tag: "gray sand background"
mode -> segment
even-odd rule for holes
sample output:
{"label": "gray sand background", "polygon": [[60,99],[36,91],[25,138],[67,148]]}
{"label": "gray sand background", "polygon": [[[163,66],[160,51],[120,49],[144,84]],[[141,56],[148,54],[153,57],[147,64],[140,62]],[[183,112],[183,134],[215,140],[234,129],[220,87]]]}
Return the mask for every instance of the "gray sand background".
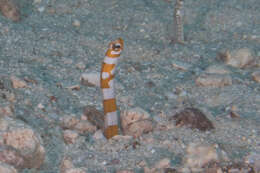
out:
{"label": "gray sand background", "polygon": [[[218,59],[218,53],[224,50],[235,50],[241,48],[246,48],[250,49],[255,59],[260,59],[260,0],[186,0],[184,4],[185,12],[184,27],[185,45],[171,44],[174,2],[165,0],[20,0],[18,4],[22,15],[22,20],[16,24],[0,15],[0,75],[2,80],[8,83],[10,76],[34,79],[38,84],[29,84],[31,89],[13,89],[10,84],[10,92],[14,92],[17,100],[14,105],[14,113],[17,119],[22,120],[42,136],[46,154],[46,161],[40,170],[24,170],[23,173],[58,173],[59,165],[63,157],[68,155],[74,158],[73,163],[78,167],[86,167],[89,172],[111,172],[121,169],[131,169],[137,172],[143,172],[136,164],[144,159],[151,165],[166,157],[171,158],[171,166],[180,166],[184,155],[185,149],[177,145],[171,149],[160,148],[160,141],[179,139],[183,145],[200,140],[210,144],[216,143],[225,148],[230,157],[234,160],[241,160],[250,153],[260,153],[259,125],[260,121],[260,85],[252,79],[251,74],[259,69],[259,67],[246,68],[235,68],[227,65]],[[151,137],[155,139],[150,145],[141,145],[138,149],[116,152],[110,152],[102,146],[110,148],[118,147],[93,141],[91,134],[80,137],[76,144],[68,146],[63,141],[62,130],[58,125],[60,118],[66,115],[81,116],[83,107],[87,105],[94,105],[97,109],[102,110],[102,96],[99,88],[81,85],[80,76],[84,73],[99,72],[108,43],[118,37],[122,37],[125,42],[125,48],[117,68],[116,81],[116,91],[117,103],[120,110],[124,110],[135,107],[140,107],[148,112],[156,122],[161,122],[159,114],[163,112],[168,116],[172,116],[176,110],[188,106],[193,106],[204,111],[216,125],[216,129],[212,132],[203,133],[185,128],[176,128],[172,131],[163,132],[155,131],[149,134],[144,134],[145,138]],[[208,67],[217,64],[224,66],[229,70],[232,81],[232,85],[221,87],[205,87],[197,86],[195,81]],[[234,121],[228,117],[229,111],[234,104],[237,108],[241,119]],[[172,66],[177,62],[182,62],[188,70],[178,70]],[[120,164],[112,165],[105,165],[110,159],[120,159]],[[80,85],[80,90],[70,90],[66,88],[75,85]],[[57,102],[50,104],[49,97],[55,95]],[[9,105],[6,100],[0,99],[2,105]],[[181,88],[181,95],[176,94],[176,88]],[[49,122],[36,115],[44,115]],[[39,104],[44,105],[44,111],[39,108]],[[248,140],[243,140],[243,135]]]}

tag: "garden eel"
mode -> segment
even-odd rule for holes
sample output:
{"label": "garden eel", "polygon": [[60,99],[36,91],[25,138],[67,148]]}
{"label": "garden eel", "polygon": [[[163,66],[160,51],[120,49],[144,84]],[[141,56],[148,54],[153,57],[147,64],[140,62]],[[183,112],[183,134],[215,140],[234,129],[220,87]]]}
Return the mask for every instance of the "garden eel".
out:
{"label": "garden eel", "polygon": [[103,97],[103,106],[105,118],[104,117],[105,124],[104,133],[107,139],[108,139],[118,134],[118,121],[117,114],[116,101],[114,91],[114,80],[113,80],[115,72],[115,68],[119,58],[120,54],[123,49],[124,44],[122,39],[120,38],[110,43],[107,50],[106,55],[102,64],[101,74],[100,76],[101,86]]}
{"label": "garden eel", "polygon": [[184,0],[176,0],[174,11],[174,40],[177,44],[178,43],[184,44],[184,40],[183,23],[184,11],[183,6]]}

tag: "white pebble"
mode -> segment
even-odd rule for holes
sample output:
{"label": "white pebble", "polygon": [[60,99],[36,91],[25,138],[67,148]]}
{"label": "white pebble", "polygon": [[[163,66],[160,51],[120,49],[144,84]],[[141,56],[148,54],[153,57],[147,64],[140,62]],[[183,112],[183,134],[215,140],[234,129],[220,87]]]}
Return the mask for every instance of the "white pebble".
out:
{"label": "white pebble", "polygon": [[40,12],[44,12],[45,8],[46,7],[39,7],[38,10]]}
{"label": "white pebble", "polygon": [[73,21],[72,25],[76,27],[80,27],[80,23],[81,24],[79,20],[77,20],[77,19]]}

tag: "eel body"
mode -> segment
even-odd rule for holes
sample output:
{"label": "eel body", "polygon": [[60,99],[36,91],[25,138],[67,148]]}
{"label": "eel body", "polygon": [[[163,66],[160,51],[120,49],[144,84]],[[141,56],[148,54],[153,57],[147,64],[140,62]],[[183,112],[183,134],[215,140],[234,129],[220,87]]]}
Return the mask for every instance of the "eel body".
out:
{"label": "eel body", "polygon": [[114,91],[114,84],[115,68],[117,64],[119,58],[124,45],[123,40],[120,38],[110,43],[103,62],[102,65],[101,74],[100,79],[101,77],[101,86],[103,97],[103,106],[105,118],[104,119],[105,123],[104,124],[105,126],[104,133],[107,139],[108,139],[116,135],[118,135],[118,121],[117,112],[116,101]]}

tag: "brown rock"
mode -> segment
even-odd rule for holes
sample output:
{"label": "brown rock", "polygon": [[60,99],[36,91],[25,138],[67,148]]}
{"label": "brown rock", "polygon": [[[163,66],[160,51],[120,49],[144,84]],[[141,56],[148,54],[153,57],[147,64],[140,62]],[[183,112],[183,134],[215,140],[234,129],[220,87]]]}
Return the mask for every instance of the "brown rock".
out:
{"label": "brown rock", "polygon": [[143,121],[132,123],[134,124],[129,125],[129,127],[124,129],[124,134],[126,135],[130,135],[136,137],[138,137],[145,133],[147,133],[153,130],[153,125],[151,120],[141,120]]}
{"label": "brown rock", "polygon": [[184,62],[178,61],[174,61],[172,64],[173,68],[180,70],[187,71],[191,69],[192,65]]}
{"label": "brown rock", "polygon": [[83,70],[87,67],[86,66],[84,62],[80,62],[76,64],[76,68],[82,70]]}
{"label": "brown rock", "polygon": [[121,116],[121,122],[123,131],[125,135],[129,135],[131,136],[138,137],[142,135],[143,133],[147,133],[153,130],[153,125],[152,120],[147,112],[140,108],[135,108],[123,112]]}
{"label": "brown rock", "polygon": [[11,165],[17,168],[39,168],[42,164],[44,162],[45,154],[44,148],[41,144],[41,139],[39,135],[38,135],[31,129],[21,122],[19,122],[9,117],[3,116],[5,117],[0,117],[0,161]]}
{"label": "brown rock", "polygon": [[202,167],[211,162],[218,161],[218,156],[215,147],[210,145],[199,144],[191,143],[187,148],[187,153],[186,157],[185,164],[187,167],[192,169],[193,171],[200,170]]}
{"label": "brown rock", "polygon": [[200,76],[195,80],[197,81],[195,81],[198,86],[204,86],[209,87],[207,86],[216,87],[221,87],[229,85],[232,85],[232,79],[229,75],[213,74],[204,74]]}
{"label": "brown rock", "polygon": [[103,112],[102,112],[98,110],[93,106],[88,106],[84,107],[84,114],[87,118],[89,122],[96,126],[97,126],[98,129],[104,129],[104,116]]}
{"label": "brown rock", "polygon": [[83,169],[79,168],[73,168],[65,170],[65,173],[86,173]]}
{"label": "brown rock", "polygon": [[27,88],[28,87],[26,82],[14,76],[10,76],[12,77],[10,78],[12,83],[13,88],[17,89],[18,88]]}
{"label": "brown rock", "polygon": [[80,133],[91,133],[95,132],[97,128],[89,122],[85,120],[80,120],[75,117],[71,116],[66,116],[61,119],[61,123],[60,124],[63,129],[66,129],[75,130]]}
{"label": "brown rock", "polygon": [[7,148],[12,147],[14,150],[14,152],[11,152],[15,154],[16,151],[19,151],[19,155],[24,158],[24,164],[21,165],[21,167],[28,168],[39,168],[42,164],[44,162],[45,154],[44,148],[40,145],[39,137],[34,133],[32,129],[26,128],[19,128],[15,129],[12,129],[9,131],[0,134],[3,138],[4,144]]}
{"label": "brown rock", "polygon": [[257,72],[253,72],[252,75],[252,79],[257,82],[260,82],[260,71],[255,71]]}
{"label": "brown rock", "polygon": [[70,144],[71,144],[75,143],[78,137],[78,133],[74,131],[70,130],[66,130],[63,132],[63,136],[65,143]]}
{"label": "brown rock", "polygon": [[60,171],[61,173],[65,173],[67,169],[68,170],[72,168],[74,168],[74,166],[70,158],[64,158],[61,163],[60,166]]}
{"label": "brown rock", "polygon": [[62,117],[61,122],[61,124],[60,122],[62,128],[67,129],[73,129],[77,124],[78,122],[79,124],[79,121],[76,117],[67,115],[67,116]]}
{"label": "brown rock", "polygon": [[24,167],[25,163],[25,161],[23,157],[19,152],[9,147],[3,146],[4,147],[0,147],[0,162],[2,162],[13,166],[17,168],[21,168]]}
{"label": "brown rock", "polygon": [[113,136],[110,141],[114,141],[119,142],[128,141],[126,143],[132,140],[134,138],[131,136],[127,136],[119,135],[115,135],[117,136]]}
{"label": "brown rock", "polygon": [[106,138],[103,133],[102,130],[98,130],[93,134],[92,138],[93,136],[93,139],[98,140],[105,140],[106,142]]}
{"label": "brown rock", "polygon": [[18,22],[20,19],[20,13],[18,8],[15,3],[11,0],[0,0],[0,10],[2,14],[2,15],[11,20],[15,22]]}
{"label": "brown rock", "polygon": [[120,170],[115,173],[135,173],[133,171],[127,170]]}
{"label": "brown rock", "polygon": [[79,91],[80,90],[80,86],[78,85],[74,85],[72,86],[66,87],[67,89],[72,90]]}
{"label": "brown rock", "polygon": [[232,51],[230,54],[229,50],[222,54],[221,59],[228,65],[239,68],[243,68],[251,64],[254,60],[254,59],[251,53],[251,50],[247,48],[240,48],[242,49],[237,49]]}
{"label": "brown rock", "polygon": [[160,173],[162,172],[158,172],[155,168],[152,168],[144,167],[144,173]]}
{"label": "brown rock", "polygon": [[214,127],[212,123],[199,109],[193,108],[185,108],[184,110],[176,114],[169,120],[174,119],[176,120],[176,125],[179,126],[185,126],[193,129],[197,129],[203,131],[214,129]]}
{"label": "brown rock", "polygon": [[82,121],[78,123],[77,123],[75,127],[73,129],[79,132],[80,133],[93,133],[97,130],[96,126],[93,125],[87,121]]}
{"label": "brown rock", "polygon": [[170,159],[166,158],[165,158],[161,160],[157,163],[156,163],[154,167],[158,169],[167,168],[171,167],[170,166]]}
{"label": "brown rock", "polygon": [[6,106],[4,107],[0,107],[0,116],[13,116],[13,107],[11,106]]}
{"label": "brown rock", "polygon": [[219,168],[206,168],[205,171],[205,173],[223,173],[221,169]]}
{"label": "brown rock", "polygon": [[225,165],[224,164],[221,168],[224,173],[227,173],[225,172],[230,173],[258,173],[260,172],[256,170],[250,165],[246,164],[242,162],[232,162],[230,163],[229,163]]}
{"label": "brown rock", "polygon": [[75,19],[72,23],[72,25],[76,27],[80,27],[81,24],[79,20]]}
{"label": "brown rock", "polygon": [[17,173],[17,170],[13,167],[10,165],[2,163],[0,163],[0,173]]}
{"label": "brown rock", "polygon": [[230,72],[225,66],[221,65],[214,65],[207,67],[208,68],[204,71],[207,73],[212,74],[229,74]]}
{"label": "brown rock", "polygon": [[177,169],[172,168],[165,168],[163,173],[181,173],[176,170]]}
{"label": "brown rock", "polygon": [[230,111],[230,114],[229,114],[232,119],[236,119],[240,118],[240,115],[235,111]]}

